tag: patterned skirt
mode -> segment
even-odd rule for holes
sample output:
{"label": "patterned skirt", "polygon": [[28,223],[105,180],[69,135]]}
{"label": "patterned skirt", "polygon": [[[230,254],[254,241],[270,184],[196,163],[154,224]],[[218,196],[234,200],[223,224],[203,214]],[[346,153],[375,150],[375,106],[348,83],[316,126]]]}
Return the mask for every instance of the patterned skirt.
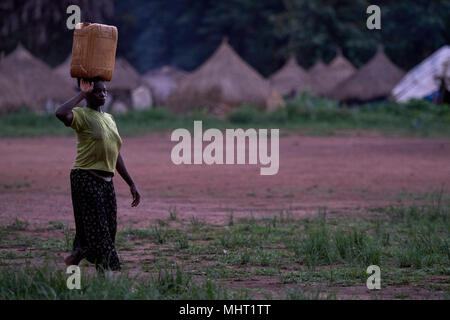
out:
{"label": "patterned skirt", "polygon": [[72,255],[77,255],[81,259],[86,258],[89,262],[94,263],[98,270],[120,270],[120,264],[117,252],[115,248],[115,239],[117,228],[117,207],[114,186],[112,180],[108,182],[103,179],[92,174],[85,170],[79,169],[72,169],[70,175],[72,201],[74,213],[76,229]]}

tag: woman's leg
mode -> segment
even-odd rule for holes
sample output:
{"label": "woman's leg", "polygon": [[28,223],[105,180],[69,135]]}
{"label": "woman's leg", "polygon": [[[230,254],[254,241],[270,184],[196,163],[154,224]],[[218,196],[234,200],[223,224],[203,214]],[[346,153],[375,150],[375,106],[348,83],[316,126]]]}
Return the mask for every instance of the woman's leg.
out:
{"label": "woman's leg", "polygon": [[117,231],[117,205],[115,191],[113,181],[106,183],[106,191],[105,189],[106,194],[105,199],[106,203],[105,206],[107,214],[107,217],[109,229],[109,233],[111,237],[111,240],[114,244]]}
{"label": "woman's leg", "polygon": [[105,213],[104,218],[104,225],[107,226],[108,230],[109,231],[104,233],[109,237],[104,243],[108,245],[108,249],[107,250],[108,254],[106,260],[99,267],[104,269],[119,270],[121,269],[119,260],[117,252],[115,248],[115,240],[117,229],[117,210],[116,197],[113,183],[112,181],[108,182],[105,181],[102,185],[102,189],[103,193],[101,203],[102,201],[103,212]]}
{"label": "woman's leg", "polygon": [[83,176],[79,169],[72,169],[70,173],[71,193],[72,201],[75,223],[76,231],[75,238],[73,242],[73,247],[71,255],[65,258],[66,265],[78,265],[81,260],[85,257],[85,250],[83,250],[86,246],[83,223],[82,219],[83,213],[83,206],[81,205],[83,202]]}
{"label": "woman's leg", "polygon": [[[88,261],[95,263],[98,269],[105,269],[120,270],[120,264],[114,244],[115,231],[111,236],[110,218],[111,214],[108,204],[110,201],[108,182],[92,175],[85,170],[75,169],[72,187],[72,196],[74,207],[74,211],[76,226],[76,235],[74,243],[74,252],[78,252],[79,256],[86,257]],[[115,217],[115,212],[112,213]]]}

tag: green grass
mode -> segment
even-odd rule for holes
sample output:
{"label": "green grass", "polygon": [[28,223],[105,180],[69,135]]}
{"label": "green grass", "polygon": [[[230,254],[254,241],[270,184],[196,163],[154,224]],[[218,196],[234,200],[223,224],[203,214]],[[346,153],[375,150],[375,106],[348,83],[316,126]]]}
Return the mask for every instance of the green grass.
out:
{"label": "green grass", "polygon": [[50,230],[64,230],[66,228],[66,224],[65,226],[64,222],[56,220],[57,221],[50,221],[49,224],[50,226],[47,228]]}
{"label": "green grass", "polygon": [[165,244],[166,242],[171,241],[180,237],[180,233],[176,230],[172,229],[168,229],[166,226],[166,222],[162,220],[159,220],[159,225],[155,224],[148,229],[123,229],[118,232],[118,241],[125,243],[130,241],[143,240],[150,240],[156,244]]}
{"label": "green grass", "polygon": [[25,220],[20,220],[20,219],[16,217],[14,220],[14,222],[9,225],[5,227],[2,227],[3,230],[8,231],[23,231],[27,230],[29,226],[29,222]]}
{"label": "green grass", "polygon": [[177,207],[172,207],[168,209],[169,213],[169,220],[174,221],[176,221],[178,218],[178,211]]}
{"label": "green grass", "polygon": [[[445,195],[441,193],[433,196],[429,204],[376,208],[358,216],[345,216],[335,217],[324,208],[320,208],[315,216],[297,219],[286,209],[272,216],[258,217],[251,213],[246,218],[235,218],[231,210],[223,225],[210,224],[193,216],[185,219],[165,219],[163,226],[157,223],[146,229],[127,228],[118,231],[117,242],[118,252],[134,258],[124,263],[124,270],[139,270],[139,280],[126,275],[126,271],[116,280],[99,278],[96,274],[82,281],[88,286],[81,291],[69,293],[62,283],[66,276],[62,271],[41,264],[30,269],[8,269],[17,258],[32,262],[34,258],[44,256],[48,262],[60,258],[62,252],[68,252],[74,231],[57,222],[51,223],[52,228],[62,231],[59,239],[38,239],[32,235],[33,230],[22,222],[15,222],[1,229],[8,234],[2,240],[0,254],[0,298],[111,299],[148,299],[194,299],[244,297],[269,294],[259,289],[238,293],[217,285],[212,281],[223,281],[237,283],[243,280],[256,280],[269,276],[270,283],[278,283],[280,292],[271,298],[292,299],[309,299],[336,298],[332,290],[344,286],[365,286],[367,278],[366,270],[369,265],[375,264],[381,267],[382,288],[389,286],[418,287],[444,294],[448,291],[450,280],[450,206]],[[295,285],[302,288],[283,288]],[[38,288],[31,283],[41,283]],[[155,278],[154,274],[161,274],[160,278]],[[430,281],[430,277],[442,279]]]}
{"label": "green grass", "polygon": [[[336,135],[342,130],[375,130],[384,132],[388,134],[428,137],[450,137],[450,105],[437,106],[423,100],[413,100],[404,104],[386,102],[370,103],[354,107],[339,105],[338,102],[303,94],[287,102],[285,108],[272,111],[261,111],[249,105],[244,105],[235,109],[224,120],[206,114],[205,110],[197,109],[184,116],[177,116],[162,107],[138,111],[132,111],[126,114],[114,116],[122,136],[134,136],[153,131],[164,131],[179,128],[193,129],[193,120],[203,120],[203,129],[212,128],[265,128],[302,129],[306,134],[317,135]],[[0,115],[0,136],[74,135],[73,130],[64,126],[53,114],[36,115],[26,110],[22,110],[13,114]],[[13,186],[3,186],[9,188]]]}
{"label": "green grass", "polygon": [[306,230],[306,237],[299,239],[294,239],[293,243],[290,243],[290,248],[295,252],[296,258],[312,268],[318,265],[329,265],[341,263],[354,265],[356,264],[365,265],[380,264],[382,246],[377,240],[370,237],[362,230],[358,228],[346,231],[339,229],[334,230],[325,224],[320,227]]}
{"label": "green grass", "polygon": [[100,299],[104,300],[117,299],[165,299],[169,300],[180,299],[205,299],[209,300],[230,299],[249,299],[247,292],[231,292],[224,287],[217,285],[209,280],[199,283],[194,282],[191,277],[179,268],[167,271],[163,270],[156,275],[138,278],[125,274],[114,276],[107,274],[82,274],[80,290],[68,290],[66,283],[68,275],[62,270],[54,266],[46,265],[42,266],[28,266],[11,269],[5,268],[0,271],[0,300],[19,299],[42,299],[47,300],[64,299]]}

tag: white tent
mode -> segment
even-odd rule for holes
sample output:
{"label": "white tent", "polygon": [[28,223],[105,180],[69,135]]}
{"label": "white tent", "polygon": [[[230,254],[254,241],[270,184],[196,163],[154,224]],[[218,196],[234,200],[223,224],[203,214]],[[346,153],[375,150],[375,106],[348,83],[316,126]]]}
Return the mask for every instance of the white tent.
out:
{"label": "white tent", "polygon": [[450,46],[447,45],[442,47],[406,74],[400,82],[396,85],[392,91],[392,95],[397,102],[405,102],[411,99],[417,98],[418,99],[423,98],[437,91],[438,91],[440,83],[437,78],[445,75],[446,78],[450,77]]}

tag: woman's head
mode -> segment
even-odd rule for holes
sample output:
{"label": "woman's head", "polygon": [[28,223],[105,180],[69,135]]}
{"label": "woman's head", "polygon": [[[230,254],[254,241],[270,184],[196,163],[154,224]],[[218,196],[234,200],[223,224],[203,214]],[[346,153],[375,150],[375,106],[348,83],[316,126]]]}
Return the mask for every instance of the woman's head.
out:
{"label": "woman's head", "polygon": [[107,94],[107,90],[105,85],[102,79],[93,79],[89,81],[94,84],[93,89],[89,91],[86,97],[86,100],[89,106],[94,107],[98,107],[104,105],[106,101]]}

